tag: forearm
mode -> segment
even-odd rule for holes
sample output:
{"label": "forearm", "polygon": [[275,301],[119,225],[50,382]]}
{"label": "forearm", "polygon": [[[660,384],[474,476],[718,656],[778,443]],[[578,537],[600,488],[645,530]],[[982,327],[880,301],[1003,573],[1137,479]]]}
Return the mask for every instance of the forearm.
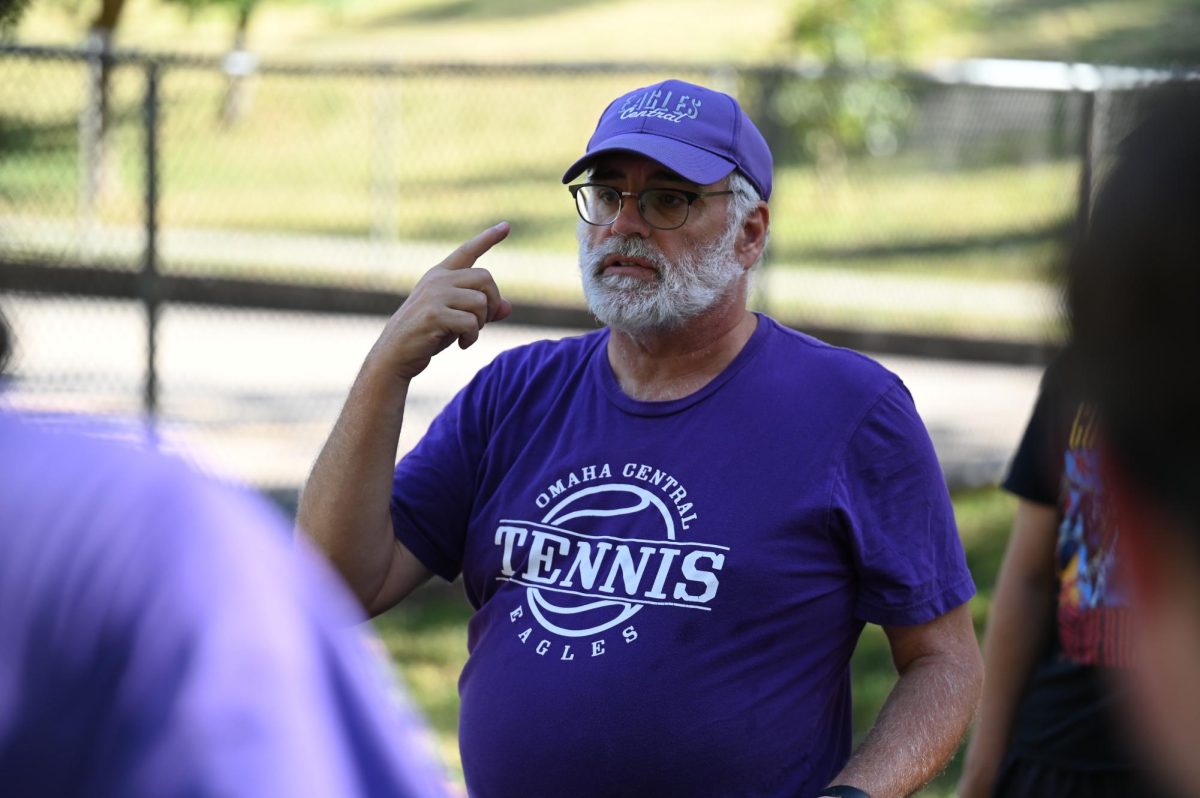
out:
{"label": "forearm", "polygon": [[456,340],[463,349],[475,343],[485,323],[508,317],[512,304],[502,298],[489,272],[474,267],[477,258],[509,234],[508,223],[500,223],[471,238],[425,274],[388,322],[363,364],[333,430],[316,461],[298,507],[297,523],[324,551],[369,613],[382,612],[431,575],[428,569],[397,542],[393,535],[389,509],[396,456],[409,382],[426,368],[432,358]]}
{"label": "forearm", "polygon": [[912,663],[899,678],[866,738],[832,783],[852,785],[867,792],[874,798],[888,798],[910,795],[938,774],[953,755],[975,712],[980,690],[980,668],[978,657],[965,652],[957,657],[939,656]]}
{"label": "forearm", "polygon": [[1054,622],[1056,581],[1053,564],[1057,517],[1056,508],[1023,500],[1018,505],[1013,530],[998,577],[986,634],[984,653],[986,678],[978,723],[967,750],[960,788],[961,797],[990,796],[1009,741],[1020,701],[1038,657],[1052,631]]}
{"label": "forearm", "polygon": [[1009,742],[1015,717],[1021,698],[1053,622],[1054,614],[1053,586],[1028,580],[1006,568],[998,582],[984,646],[985,682],[978,723],[967,750],[960,793],[965,798],[990,795],[1001,763]]}
{"label": "forearm", "polygon": [[377,367],[369,355],[358,374],[335,426],[315,463],[300,500],[296,523],[324,552],[362,603],[367,607],[383,586],[394,550],[389,511],[393,472],[409,382]]}

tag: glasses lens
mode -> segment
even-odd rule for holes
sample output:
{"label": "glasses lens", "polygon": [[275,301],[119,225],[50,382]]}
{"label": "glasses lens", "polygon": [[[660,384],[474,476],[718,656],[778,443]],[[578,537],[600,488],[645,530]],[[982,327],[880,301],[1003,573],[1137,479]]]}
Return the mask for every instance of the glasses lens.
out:
{"label": "glasses lens", "polygon": [[584,185],[576,192],[576,200],[579,211],[584,220],[594,225],[606,225],[612,223],[619,213],[621,205],[621,194],[613,188],[597,185]]}
{"label": "glasses lens", "polygon": [[675,190],[665,189],[651,189],[642,192],[640,196],[641,209],[643,217],[652,225],[659,228],[670,229],[681,226],[686,220],[689,210],[689,204],[687,195]]}

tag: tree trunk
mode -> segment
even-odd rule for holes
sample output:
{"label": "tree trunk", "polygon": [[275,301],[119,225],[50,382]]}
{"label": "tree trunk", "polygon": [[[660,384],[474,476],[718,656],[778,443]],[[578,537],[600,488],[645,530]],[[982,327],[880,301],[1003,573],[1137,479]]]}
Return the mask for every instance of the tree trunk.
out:
{"label": "tree trunk", "polygon": [[98,207],[107,189],[110,177],[107,137],[111,113],[110,105],[113,41],[125,0],[102,0],[100,11],[90,25],[85,47],[89,54],[84,105],[79,117],[79,171],[80,183],[78,201],[80,256],[85,261],[89,258],[98,223]]}
{"label": "tree trunk", "polygon": [[255,61],[246,48],[249,22],[256,3],[251,0],[239,5],[236,27],[230,51],[225,58],[224,67],[229,80],[219,117],[221,127],[230,128],[240,120],[250,105],[250,87],[247,82],[250,75],[254,71]]}
{"label": "tree trunk", "polygon": [[108,57],[112,51],[115,35],[125,0],[102,0],[100,11],[90,25],[87,44],[89,50],[97,54],[98,70],[98,78],[94,80],[96,95],[95,106],[99,115],[99,136],[102,141],[108,128],[109,106],[109,89],[112,67],[111,61]]}

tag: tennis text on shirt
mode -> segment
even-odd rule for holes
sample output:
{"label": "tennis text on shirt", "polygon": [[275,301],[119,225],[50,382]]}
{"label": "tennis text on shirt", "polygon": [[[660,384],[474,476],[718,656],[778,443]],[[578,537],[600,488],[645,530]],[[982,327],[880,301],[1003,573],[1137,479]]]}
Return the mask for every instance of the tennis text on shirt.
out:
{"label": "tennis text on shirt", "polygon": [[554,481],[535,497],[536,520],[502,519],[496,527],[494,542],[501,552],[500,574],[495,579],[525,586],[525,602],[509,612],[509,621],[518,629],[517,638],[541,657],[555,650],[560,661],[571,662],[579,651],[593,657],[603,656],[610,640],[634,643],[640,633],[631,621],[639,612],[711,611],[710,605],[716,598],[729,547],[680,538],[700,516],[685,487],[673,476],[648,464],[627,463],[615,468],[607,463],[585,465]]}

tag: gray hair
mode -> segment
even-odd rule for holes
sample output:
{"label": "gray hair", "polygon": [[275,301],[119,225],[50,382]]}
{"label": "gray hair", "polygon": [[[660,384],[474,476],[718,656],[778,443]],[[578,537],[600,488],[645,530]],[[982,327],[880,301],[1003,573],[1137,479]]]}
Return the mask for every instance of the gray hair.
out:
{"label": "gray hair", "polygon": [[[740,170],[736,169],[729,176],[727,186],[729,190],[734,192],[730,200],[729,221],[730,227],[742,226],[762,200],[757,190],[745,175]],[[764,259],[769,241],[769,230],[762,251],[757,261],[751,266],[750,272],[756,270]]]}

